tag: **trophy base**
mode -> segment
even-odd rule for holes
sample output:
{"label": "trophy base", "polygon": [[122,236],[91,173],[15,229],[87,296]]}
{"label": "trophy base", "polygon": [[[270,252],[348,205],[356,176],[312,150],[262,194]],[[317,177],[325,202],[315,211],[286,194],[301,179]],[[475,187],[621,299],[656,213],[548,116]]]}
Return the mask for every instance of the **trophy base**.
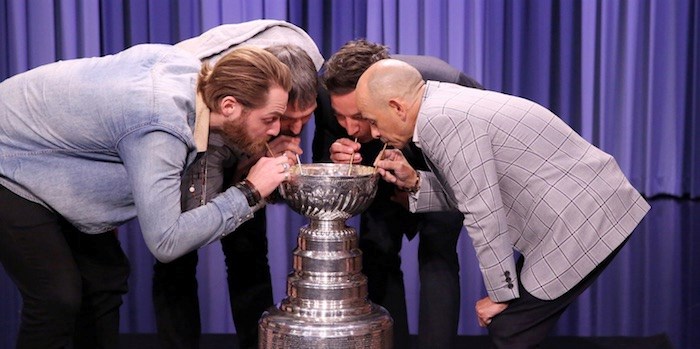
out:
{"label": "trophy base", "polygon": [[358,349],[362,348],[373,349],[391,349],[393,345],[393,320],[386,310],[380,306],[372,304],[372,309],[370,313],[352,317],[326,318],[309,318],[297,316],[282,311],[276,307],[271,308],[262,315],[259,324],[259,349],[294,349],[298,348],[311,349]]}

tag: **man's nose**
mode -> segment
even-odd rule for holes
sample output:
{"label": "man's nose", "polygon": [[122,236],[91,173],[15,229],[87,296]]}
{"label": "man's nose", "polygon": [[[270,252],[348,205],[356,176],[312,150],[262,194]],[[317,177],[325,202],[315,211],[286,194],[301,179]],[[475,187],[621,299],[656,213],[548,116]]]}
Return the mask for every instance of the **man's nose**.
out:
{"label": "man's nose", "polygon": [[269,128],[267,134],[274,137],[278,135],[280,131],[281,126],[281,122],[279,120],[273,123],[271,128]]}
{"label": "man's nose", "polygon": [[347,133],[350,135],[354,135],[359,132],[360,128],[360,122],[351,118],[347,118],[346,120],[347,128]]}
{"label": "man's nose", "polygon": [[303,126],[303,124],[301,120],[295,120],[291,123],[290,128],[290,132],[291,130],[294,135],[298,135],[301,133]]}
{"label": "man's nose", "polygon": [[371,134],[374,139],[379,139],[381,135],[381,134],[377,128],[375,127],[377,126],[372,125],[371,128]]}

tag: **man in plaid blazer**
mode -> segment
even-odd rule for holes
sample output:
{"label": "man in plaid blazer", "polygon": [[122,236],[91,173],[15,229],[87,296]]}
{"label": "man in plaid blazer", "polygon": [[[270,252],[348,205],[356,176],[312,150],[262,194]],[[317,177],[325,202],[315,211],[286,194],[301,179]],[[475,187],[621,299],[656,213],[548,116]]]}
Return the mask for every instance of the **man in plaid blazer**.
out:
{"label": "man in plaid blazer", "polygon": [[[409,348],[411,341],[409,330],[401,252],[404,237],[410,240],[420,233],[418,249],[419,295],[417,349],[435,348],[446,349],[456,347],[460,310],[460,265],[456,246],[462,230],[462,215],[457,211],[440,212],[410,213],[396,197],[406,197],[406,193],[397,191],[394,185],[381,181],[373,202],[362,214],[359,226],[359,245],[362,252],[362,272],[367,278],[369,299],[389,311],[393,320],[394,348]],[[313,142],[313,162],[353,163],[371,165],[384,146],[382,142],[372,138],[369,124],[361,120],[355,102],[355,86],[362,73],[374,62],[390,57],[388,47],[361,38],[346,43],[327,60],[323,75],[323,88],[318,89],[317,108],[315,112],[315,130]],[[419,71],[424,79],[455,83],[466,87],[483,88],[478,82],[436,57],[413,55],[391,55],[391,57],[408,63]],[[404,156],[414,168],[427,170],[421,153],[414,149],[402,149]]]}
{"label": "man in plaid blazer", "polygon": [[[410,191],[410,208],[415,212],[441,210],[449,207],[463,212],[465,225],[476,251],[488,295],[476,303],[476,310],[480,325],[486,326],[496,347],[509,348],[532,348],[540,343],[569,304],[588,287],[614,256],[649,209],[649,205],[629,183],[613,158],[586,141],[549,110],[535,103],[515,96],[432,81],[424,82],[414,67],[397,60],[382,60],[369,68],[358,81],[356,95],[359,110],[372,126],[372,136],[396,148],[402,148],[412,142],[421,149],[432,172],[414,171],[397,151],[388,152],[377,165],[384,179]],[[521,254],[516,266],[513,250]]]}

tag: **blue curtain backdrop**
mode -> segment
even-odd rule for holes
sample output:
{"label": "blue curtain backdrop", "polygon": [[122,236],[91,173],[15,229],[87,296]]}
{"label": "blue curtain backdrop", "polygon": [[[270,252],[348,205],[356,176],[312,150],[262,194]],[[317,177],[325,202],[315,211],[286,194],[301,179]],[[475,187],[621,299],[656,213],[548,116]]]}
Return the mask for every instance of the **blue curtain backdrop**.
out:
{"label": "blue curtain backdrop", "polygon": [[[289,0],[0,0],[0,80],[55,60],[111,54],[138,43],[173,43],[199,34],[215,26],[263,18],[287,20],[307,30],[327,58],[346,41],[360,37],[387,44],[393,53],[434,55],[444,59],[493,90],[526,97],[547,106],[591,142],[616,157],[624,172],[645,196],[652,199],[652,210],[609,270],[565,313],[555,333],[562,335],[649,335],[665,331],[679,348],[700,345],[695,329],[700,318],[691,311],[699,305],[698,286],[698,218],[700,190],[700,37],[700,2],[692,0],[528,0],[357,0],[353,1]],[[120,228],[120,237],[132,263],[131,290],[122,309],[122,332],[153,332],[155,328],[150,293],[153,258],[144,246],[137,221]],[[234,332],[229,311],[223,259],[217,242],[200,250],[199,278],[204,332]],[[306,221],[282,205],[268,207],[270,255],[276,302],[284,298],[286,275],[291,269],[290,258],[298,229]],[[481,278],[470,242],[464,233],[460,243],[463,295],[460,334],[485,334],[476,324],[472,304],[484,294]],[[11,346],[18,323],[21,298],[8,277],[0,269],[0,347]],[[417,331],[417,243],[407,241],[402,252],[412,333]],[[309,162],[313,122],[305,129],[303,162]]]}

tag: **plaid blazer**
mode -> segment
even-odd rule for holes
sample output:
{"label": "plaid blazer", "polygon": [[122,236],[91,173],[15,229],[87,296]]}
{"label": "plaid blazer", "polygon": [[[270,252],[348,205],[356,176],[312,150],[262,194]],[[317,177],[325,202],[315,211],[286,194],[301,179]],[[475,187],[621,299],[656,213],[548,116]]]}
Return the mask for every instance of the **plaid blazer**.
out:
{"label": "plaid blazer", "polygon": [[[521,98],[490,91],[467,88],[452,84],[428,81],[417,121],[413,140],[423,151],[432,173],[422,172],[420,192],[411,199],[412,210],[419,212],[456,208],[464,214],[464,224],[473,243],[489,296],[498,303],[519,297],[518,281],[535,297],[546,300],[556,299],[577,284],[628,237],[650,207],[624,176],[613,157],[588,143],[553,113],[540,105]],[[520,275],[516,275],[513,249],[524,255],[524,264]]]}

